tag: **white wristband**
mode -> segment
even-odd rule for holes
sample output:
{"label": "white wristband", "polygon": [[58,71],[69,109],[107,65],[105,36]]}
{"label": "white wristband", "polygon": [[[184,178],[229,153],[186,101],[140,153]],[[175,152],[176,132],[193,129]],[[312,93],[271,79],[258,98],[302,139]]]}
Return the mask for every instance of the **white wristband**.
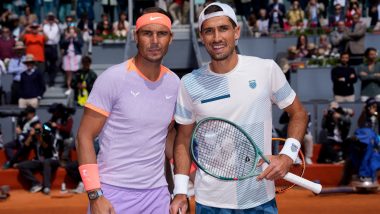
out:
{"label": "white wristband", "polygon": [[298,155],[299,150],[301,146],[300,142],[296,139],[292,138],[287,138],[289,139],[286,139],[285,143],[282,149],[279,154],[284,154],[290,157],[293,161],[293,163],[296,159]]}
{"label": "white wristband", "polygon": [[183,194],[187,195],[188,194],[188,190],[189,176],[182,174],[175,174],[174,177],[174,187],[173,194],[174,196],[178,194]]}

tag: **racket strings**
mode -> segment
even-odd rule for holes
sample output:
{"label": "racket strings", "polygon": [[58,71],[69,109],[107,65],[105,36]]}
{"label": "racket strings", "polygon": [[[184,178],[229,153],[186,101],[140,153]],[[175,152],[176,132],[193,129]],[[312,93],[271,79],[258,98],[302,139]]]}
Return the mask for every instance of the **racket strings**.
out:
{"label": "racket strings", "polygon": [[235,178],[244,177],[254,170],[255,160],[256,162],[255,150],[248,138],[238,129],[234,126],[223,121],[214,120],[210,120],[198,126],[195,136],[195,139],[197,143],[197,147],[196,161],[205,169],[216,176],[228,178]]}

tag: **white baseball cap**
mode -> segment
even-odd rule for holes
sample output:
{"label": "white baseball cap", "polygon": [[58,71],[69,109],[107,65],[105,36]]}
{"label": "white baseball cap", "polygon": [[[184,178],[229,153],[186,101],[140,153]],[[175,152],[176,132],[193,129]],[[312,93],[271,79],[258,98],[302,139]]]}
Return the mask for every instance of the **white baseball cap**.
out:
{"label": "white baseball cap", "polygon": [[[230,18],[234,21],[237,26],[238,24],[235,12],[234,11],[228,4],[221,3],[219,2],[209,4],[206,8],[205,7],[202,11],[200,15],[198,20],[198,24],[199,30],[200,30],[203,23],[207,19],[219,16],[226,16]],[[205,15],[204,13],[206,9],[212,5],[216,5],[220,7],[222,10],[223,11],[219,11]]]}

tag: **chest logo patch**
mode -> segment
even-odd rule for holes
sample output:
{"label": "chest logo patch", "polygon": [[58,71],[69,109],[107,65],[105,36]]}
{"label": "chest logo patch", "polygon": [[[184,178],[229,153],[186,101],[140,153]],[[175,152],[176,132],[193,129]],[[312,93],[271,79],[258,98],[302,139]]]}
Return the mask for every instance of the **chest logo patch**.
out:
{"label": "chest logo patch", "polygon": [[249,83],[249,87],[253,89],[255,89],[257,85],[256,80],[250,80]]}

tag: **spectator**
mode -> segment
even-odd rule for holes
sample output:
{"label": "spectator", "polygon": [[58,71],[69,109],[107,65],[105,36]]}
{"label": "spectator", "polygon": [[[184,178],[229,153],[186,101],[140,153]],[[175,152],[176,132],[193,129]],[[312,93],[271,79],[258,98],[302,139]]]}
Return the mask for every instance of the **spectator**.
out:
{"label": "spectator", "polygon": [[11,33],[10,29],[8,27],[4,27],[1,29],[0,46],[0,60],[2,60],[9,59],[13,57],[13,48],[15,44],[15,41],[12,36]]}
{"label": "spectator", "polygon": [[[21,177],[31,184],[30,192],[35,193],[40,191],[43,189],[43,194],[50,194],[51,182],[51,176],[53,172],[57,169],[59,165],[58,150],[57,146],[54,142],[54,129],[47,124],[46,123],[42,125],[38,121],[31,129],[29,135],[24,143],[35,147],[35,157],[33,160],[29,160],[22,162],[18,165]],[[37,180],[33,174],[36,171],[41,171],[43,175],[43,180],[42,184]]]}
{"label": "spectator", "polygon": [[63,63],[62,65],[63,69],[66,73],[66,81],[68,90],[64,93],[68,96],[71,92],[72,73],[77,71],[79,68],[82,55],[81,49],[83,44],[83,40],[81,35],[78,29],[76,28],[74,23],[71,23],[67,29],[65,30],[60,46],[63,53],[62,55],[63,57]]}
{"label": "spectator", "polygon": [[345,142],[347,138],[351,125],[351,118],[353,114],[352,109],[343,108],[339,106],[338,102],[331,102],[329,109],[325,110],[324,115],[322,121],[322,127],[327,136],[327,140],[322,143],[320,154],[318,158],[318,163],[340,163],[344,160],[345,156],[344,151],[345,151],[344,147],[346,146]]}
{"label": "spectator", "polygon": [[83,55],[91,55],[92,53],[92,45],[93,45],[92,41],[94,34],[94,25],[93,21],[88,19],[87,13],[83,13],[81,18],[79,22],[77,27],[81,30],[81,32],[83,39]]}
{"label": "spectator", "polygon": [[74,140],[72,135],[73,119],[72,114],[74,114],[75,110],[67,107],[62,104],[54,103],[56,104],[52,104],[48,110],[52,115],[48,123],[55,131],[55,142],[59,146],[61,154],[60,157],[62,167],[69,161],[70,152],[73,147]]}
{"label": "spectator", "polygon": [[168,13],[169,12],[173,19],[173,25],[183,24],[187,24],[188,23],[189,7],[189,1],[187,0],[175,0],[169,5],[168,9]]}
{"label": "spectator", "polygon": [[82,67],[75,75],[72,82],[72,87],[74,90],[75,94],[75,98],[79,106],[84,106],[91,91],[95,81],[97,77],[97,75],[91,68],[91,63],[92,61],[90,57],[86,56],[82,58]]}
{"label": "spectator", "polygon": [[291,7],[287,14],[288,23],[292,29],[296,28],[301,27],[303,26],[303,22],[305,17],[304,12],[300,7],[299,2],[298,0],[293,1],[293,2]]}
{"label": "spectator", "polygon": [[269,35],[269,19],[267,15],[266,9],[260,9],[259,14],[259,18],[256,22],[256,27],[261,36],[265,36]]}
{"label": "spectator", "polygon": [[371,19],[371,24],[370,24],[374,31],[379,31],[380,29],[380,2],[379,0],[375,3],[377,4],[372,5],[372,6],[369,11],[369,16]]}
{"label": "spectator", "polygon": [[53,0],[42,0],[43,4],[43,8],[44,12],[43,13],[45,17],[48,13],[53,12],[53,11],[55,7]]}
{"label": "spectator", "polygon": [[109,19],[112,24],[114,22],[115,14],[115,9],[117,5],[117,1],[115,0],[102,0],[101,3],[103,7],[103,13],[107,15],[108,17],[109,15]]}
{"label": "spectator", "polygon": [[107,15],[106,14],[102,14],[102,20],[101,22],[97,24],[96,33],[96,38],[93,39],[97,42],[99,42],[103,41],[103,38],[101,37],[107,36],[111,34],[112,34],[112,28],[111,23],[110,23]]}
{"label": "spectator", "polygon": [[20,19],[25,20],[25,24],[26,26],[38,21],[38,18],[36,14],[32,12],[34,11],[31,9],[32,5],[26,5],[25,10],[24,8],[24,13],[20,18]]}
{"label": "spectator", "polygon": [[13,76],[13,80],[11,88],[11,104],[18,104],[18,101],[20,97],[20,87],[21,75],[27,68],[23,61],[25,61],[25,47],[23,43],[24,42],[19,41],[15,43],[15,47],[13,48],[15,55],[12,59],[10,59],[8,67],[8,73],[12,74]]}
{"label": "spectator", "polygon": [[296,45],[298,56],[299,58],[303,58],[307,56],[308,54],[307,46],[308,44],[308,39],[306,35],[305,34],[301,34],[298,38],[297,41],[297,45]]}
{"label": "spectator", "polygon": [[257,23],[258,19],[257,19],[255,14],[252,13],[249,17],[247,21],[248,21],[248,24],[250,32],[254,33],[258,31],[257,27]]}
{"label": "spectator", "polygon": [[380,114],[378,114],[378,107],[377,102],[372,96],[365,101],[365,106],[358,120],[358,127],[361,128],[369,128],[373,130],[374,132],[378,134],[379,132],[379,124]]}
{"label": "spectator", "polygon": [[34,56],[30,54],[27,54],[23,62],[27,68],[21,75],[20,86],[20,97],[18,102],[19,108],[25,108],[30,105],[31,107],[37,108],[39,104],[39,101],[42,97],[45,90],[45,84],[42,72],[36,67],[35,63]]}
{"label": "spectator", "polygon": [[25,20],[20,18],[16,15],[14,15],[12,21],[13,30],[12,31],[12,35],[16,41],[20,40],[20,35],[22,31],[23,31],[25,27],[24,27],[26,22],[25,21]]}
{"label": "spectator", "polygon": [[331,52],[332,46],[330,43],[326,34],[322,34],[321,36],[320,34],[318,48],[323,50],[323,55],[325,56],[329,56]]}
{"label": "spectator", "polygon": [[365,24],[360,22],[360,17],[358,14],[354,14],[353,17],[353,24],[351,27],[351,31],[346,31],[343,38],[348,40],[346,50],[350,52],[350,64],[353,65],[358,65],[362,63],[363,61],[363,56],[365,49],[365,38],[366,28]]}
{"label": "spectator", "polygon": [[11,10],[6,10],[1,14],[0,21],[0,26],[9,28],[10,30],[11,26],[10,17],[12,14]]}
{"label": "spectator", "polygon": [[348,30],[345,26],[344,22],[343,21],[339,21],[336,28],[330,35],[330,39],[332,46],[332,47],[331,55],[338,55],[343,52],[345,51],[347,42],[346,38],[344,36],[346,32]]}
{"label": "spectator", "polygon": [[318,55],[318,50],[319,50],[315,44],[313,43],[307,43],[307,55],[303,56],[305,58],[309,58],[307,59],[313,58],[317,58],[319,54]]}
{"label": "spectator", "polygon": [[322,3],[318,3],[318,0],[310,0],[305,10],[306,12],[306,17],[308,21],[308,26],[311,27],[319,27],[321,26],[320,21],[322,19],[322,15],[325,9],[324,5]]}
{"label": "spectator", "polygon": [[269,28],[272,32],[273,29],[274,31],[283,30],[284,28],[284,23],[283,19],[286,13],[285,6],[277,0],[273,0],[273,3],[269,5],[268,12],[269,10]]}
{"label": "spectator", "polygon": [[366,49],[365,53],[365,57],[366,59],[364,64],[359,67],[358,73],[362,83],[361,86],[361,101],[364,102],[370,97],[374,97],[377,101],[380,101],[380,63],[376,61],[377,59],[377,50],[371,47]]}
{"label": "spectator", "polygon": [[184,1],[185,0],[173,0],[172,4],[171,2],[168,8],[168,11],[173,19],[173,25],[177,25],[182,23],[183,16],[182,12],[182,8]]}
{"label": "spectator", "polygon": [[42,29],[38,23],[34,22],[33,24],[27,27],[20,37],[21,41],[23,41],[26,47],[26,54],[30,54],[33,55],[35,63],[38,68],[41,72],[45,72],[45,65],[44,67],[45,59],[44,51],[45,47],[45,42],[46,42],[48,38],[43,34],[43,30]]}
{"label": "spectator", "polygon": [[346,13],[346,25],[347,27],[351,27],[353,24],[353,17],[356,13],[360,18],[361,16],[361,8],[359,7],[359,3],[357,2],[350,2],[349,7]]}
{"label": "spectator", "polygon": [[53,87],[55,83],[55,79],[58,68],[57,69],[58,51],[58,46],[60,38],[60,30],[58,25],[58,21],[55,17],[53,13],[49,13],[47,16],[47,20],[46,20],[44,25],[43,26],[43,31],[47,38],[47,40],[45,44],[45,56],[46,62],[45,66],[49,77],[48,83],[49,87]]}
{"label": "spectator", "polygon": [[69,16],[71,12],[72,2],[72,0],[59,0],[58,11],[58,18],[62,23],[65,19],[65,17]]}
{"label": "spectator", "polygon": [[308,114],[308,123],[307,128],[303,142],[304,143],[305,159],[306,164],[312,164],[313,151],[314,143],[311,126],[312,126],[312,124],[311,115],[309,111]]}
{"label": "spectator", "polygon": [[340,184],[343,185],[348,185],[352,179],[357,178],[352,182],[356,185],[368,186],[374,183],[377,187],[376,171],[380,168],[378,148],[379,148],[378,131],[379,123],[378,104],[374,98],[368,98],[366,102],[358,121],[358,129],[355,130],[355,135],[352,139],[349,149],[350,154],[347,159],[345,164],[344,171]]}
{"label": "spectator", "polygon": [[354,69],[353,68],[349,66],[348,61],[349,63],[349,53],[347,52],[343,52],[340,57],[340,65],[339,65],[335,67],[331,70],[331,79],[333,83],[333,87],[334,99],[337,102],[354,102],[355,100],[354,85],[357,81],[357,76]]}
{"label": "spectator", "polygon": [[13,141],[9,142],[4,145],[4,150],[7,161],[1,168],[6,169],[17,166],[17,163],[27,159],[32,148],[29,144],[25,144],[25,140],[26,140],[30,132],[32,125],[39,121],[39,117],[36,114],[35,108],[29,106],[22,112],[21,112],[17,120],[16,128],[15,129],[16,137]]}
{"label": "spectator", "polygon": [[333,7],[335,8],[334,13],[334,14],[329,17],[329,27],[336,27],[338,22],[343,21],[344,23],[345,19],[344,16],[342,12],[342,6],[339,4],[337,4]]}
{"label": "spectator", "polygon": [[268,8],[269,4],[269,0],[251,0],[250,3],[251,3],[251,7],[253,11],[252,11],[257,17],[259,14],[261,9],[265,9],[266,10]]}
{"label": "spectator", "polygon": [[129,25],[128,21],[126,20],[127,18],[127,14],[125,12],[121,12],[119,15],[119,20],[114,23],[113,24],[113,34],[118,37],[124,38],[128,37],[127,36]]}
{"label": "spectator", "polygon": [[66,16],[65,21],[66,22],[59,23],[60,32],[64,32],[68,27],[71,24],[75,22],[74,17],[70,15],[68,16]]}
{"label": "spectator", "polygon": [[77,0],[77,5],[76,14],[78,17],[82,17],[83,13],[87,13],[88,14],[88,18],[89,20],[94,21],[94,8],[93,10],[94,2],[96,0]]}

